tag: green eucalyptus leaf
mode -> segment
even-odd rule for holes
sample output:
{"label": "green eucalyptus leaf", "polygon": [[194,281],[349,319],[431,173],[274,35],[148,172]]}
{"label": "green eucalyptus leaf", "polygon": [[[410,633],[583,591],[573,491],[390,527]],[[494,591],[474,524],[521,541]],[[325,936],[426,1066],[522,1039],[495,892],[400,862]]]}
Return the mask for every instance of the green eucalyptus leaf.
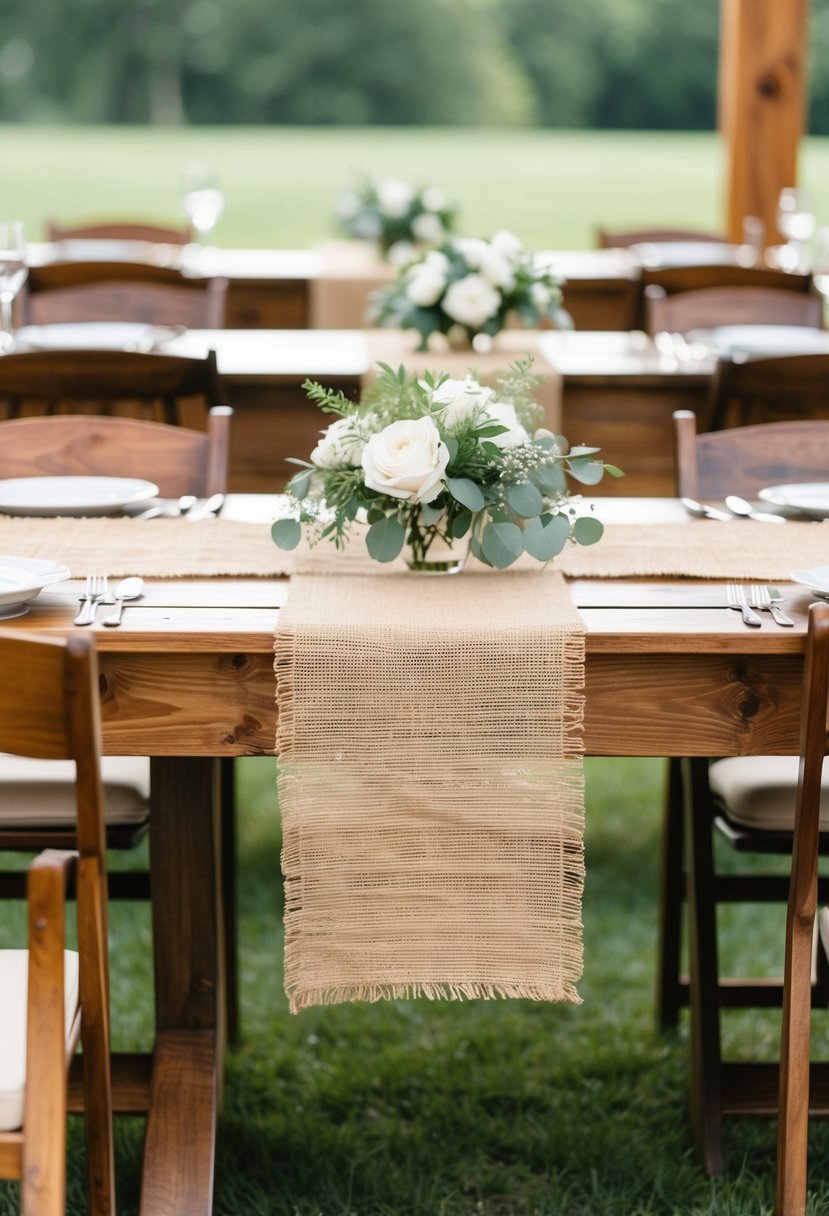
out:
{"label": "green eucalyptus leaf", "polygon": [[596,543],[602,536],[604,528],[600,520],[592,516],[584,516],[576,519],[573,528],[573,536],[577,543],[586,546]]}
{"label": "green eucalyptus leaf", "polygon": [[482,510],[485,505],[484,495],[478,485],[469,478],[448,478],[446,484],[450,493],[455,500],[473,512]]}
{"label": "green eucalyptus leaf", "polygon": [[500,423],[487,422],[476,428],[474,433],[481,438],[490,438],[498,435],[507,433],[509,428]]}
{"label": "green eucalyptus leaf", "polygon": [[449,463],[456,459],[458,452],[458,440],[447,436],[444,440],[445,445],[449,453]]}
{"label": "green eucalyptus leaf", "polygon": [[470,543],[470,550],[474,558],[487,566],[492,566],[483,551],[480,539],[473,534]]}
{"label": "green eucalyptus leaf", "polygon": [[405,540],[405,530],[403,526],[395,516],[389,516],[377,521],[370,526],[366,534],[366,543],[369,554],[375,560],[379,562],[391,562],[402,552]]}
{"label": "green eucalyptus leaf", "polygon": [[517,559],[523,549],[522,534],[521,529],[515,523],[495,523],[489,522],[484,529],[481,538],[481,550],[488,563],[497,569],[505,569]]}
{"label": "green eucalyptus leaf", "polygon": [[589,485],[594,485],[601,481],[604,473],[604,466],[602,463],[588,460],[583,461],[577,460],[570,463],[570,470],[571,476],[576,480],[582,484]]}
{"label": "green eucalyptus leaf", "polygon": [[502,450],[492,443],[487,441],[482,441],[480,445],[481,450],[489,459],[499,461],[502,459]]}
{"label": "green eucalyptus leaf", "polygon": [[437,523],[445,513],[445,508],[442,506],[435,506],[431,504],[423,504],[420,508],[419,516],[422,524],[428,527]]}
{"label": "green eucalyptus leaf", "polygon": [[303,499],[307,496],[310,484],[312,473],[311,471],[305,471],[292,476],[288,487],[292,495],[299,500]]}
{"label": "green eucalyptus leaf", "polygon": [[301,539],[302,532],[300,523],[294,519],[283,519],[273,522],[271,530],[272,539],[279,548],[286,550],[292,550],[296,548]]}
{"label": "green eucalyptus leaf", "polygon": [[506,487],[505,496],[508,504],[514,513],[523,518],[530,519],[539,515],[543,509],[544,504],[542,495],[538,488],[529,482],[522,482]]}
{"label": "green eucalyptus leaf", "polygon": [[540,489],[542,493],[551,494],[562,493],[567,489],[564,471],[558,463],[540,465],[532,471],[531,478],[534,484]]}
{"label": "green eucalyptus leaf", "polygon": [[562,551],[569,537],[570,531],[570,520],[564,515],[546,516],[546,522],[541,518],[530,520],[524,528],[523,538],[524,548],[530,555],[538,560],[546,562]]}
{"label": "green eucalyptus leaf", "polygon": [[606,473],[613,477],[617,478],[625,476],[624,471],[620,469],[616,466],[611,464],[605,464],[604,467]]}
{"label": "green eucalyptus leaf", "polygon": [[376,505],[371,505],[367,511],[367,523],[372,524],[384,518],[385,518],[385,512]]}
{"label": "green eucalyptus leaf", "polygon": [[465,536],[471,526],[473,518],[472,512],[467,511],[463,511],[456,516],[452,523],[450,531],[453,538],[458,539]]}
{"label": "green eucalyptus leaf", "polygon": [[582,445],[575,445],[570,450],[568,455],[572,458],[577,458],[594,455],[600,451],[600,448],[592,446]]}

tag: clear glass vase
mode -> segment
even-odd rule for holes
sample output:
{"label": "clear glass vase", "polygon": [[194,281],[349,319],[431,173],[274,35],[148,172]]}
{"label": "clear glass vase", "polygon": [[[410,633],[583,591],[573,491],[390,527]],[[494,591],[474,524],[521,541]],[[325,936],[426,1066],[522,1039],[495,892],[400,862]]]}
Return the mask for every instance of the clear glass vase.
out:
{"label": "clear glass vase", "polygon": [[409,531],[409,539],[403,551],[403,556],[409,570],[417,573],[432,574],[456,574],[462,571],[468,557],[470,545],[470,534],[458,539],[447,537],[444,524],[439,523],[435,526],[411,525]]}

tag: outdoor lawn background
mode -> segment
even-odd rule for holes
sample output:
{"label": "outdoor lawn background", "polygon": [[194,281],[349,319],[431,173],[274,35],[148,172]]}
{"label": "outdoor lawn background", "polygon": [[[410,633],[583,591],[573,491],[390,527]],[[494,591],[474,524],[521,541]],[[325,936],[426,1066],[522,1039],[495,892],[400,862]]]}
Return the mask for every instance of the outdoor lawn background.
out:
{"label": "outdoor lawn background", "polygon": [[[180,168],[186,160],[204,160],[221,175],[227,205],[213,238],[221,246],[296,248],[335,236],[333,213],[336,197],[355,173],[367,172],[443,188],[460,205],[459,233],[486,237],[499,227],[511,227],[531,249],[592,247],[597,226],[691,225],[711,230],[723,229],[725,150],[715,133],[574,131],[503,128],[184,127],[62,126],[0,125],[3,162],[13,170],[4,176],[0,213],[27,221],[29,240],[43,239],[43,223],[50,218],[66,221],[116,215],[180,222],[177,193]],[[819,224],[829,225],[829,136],[804,140],[800,181],[812,190]]]}

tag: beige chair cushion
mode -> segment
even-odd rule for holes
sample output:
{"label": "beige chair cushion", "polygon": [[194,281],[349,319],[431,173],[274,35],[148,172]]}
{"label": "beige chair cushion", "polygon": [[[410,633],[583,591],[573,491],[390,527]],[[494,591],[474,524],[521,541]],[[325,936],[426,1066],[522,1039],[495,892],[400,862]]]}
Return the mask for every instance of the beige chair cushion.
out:
{"label": "beige chair cushion", "polygon": [[[21,1128],[23,1122],[26,1063],[28,950],[0,950],[0,1132]],[[67,1044],[77,1011],[79,995],[77,952],[66,951],[64,957],[64,1025]]]}
{"label": "beige chair cushion", "polygon": [[[709,768],[709,779],[712,792],[723,804],[728,818],[737,824],[753,830],[792,832],[799,762],[797,756],[734,757],[715,761]],[[820,817],[821,831],[829,831],[829,764],[824,764]]]}
{"label": "beige chair cushion", "polygon": [[[75,767],[72,761],[44,761],[0,753],[0,828],[63,825],[75,819]],[[101,764],[106,822],[113,824],[133,824],[142,822],[149,814],[149,760],[145,757],[104,757]]]}

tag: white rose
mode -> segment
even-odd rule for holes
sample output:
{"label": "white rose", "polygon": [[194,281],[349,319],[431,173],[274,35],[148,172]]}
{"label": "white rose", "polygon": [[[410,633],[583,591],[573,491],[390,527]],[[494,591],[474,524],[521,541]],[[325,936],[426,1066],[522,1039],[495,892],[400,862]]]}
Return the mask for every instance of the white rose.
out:
{"label": "white rose", "polygon": [[478,328],[496,314],[501,304],[501,294],[480,275],[470,274],[450,285],[444,298],[442,306],[444,310],[451,319],[471,328]]}
{"label": "white rose", "polygon": [[508,428],[503,432],[488,438],[488,441],[501,449],[513,448],[529,441],[529,435],[518,419],[513,404],[505,402],[491,401],[486,408],[486,416],[490,421]]}
{"label": "white rose", "polygon": [[[441,418],[447,429],[451,430],[470,419],[476,411],[482,410],[492,398],[494,394],[492,389],[481,385],[470,376],[463,380],[447,379],[431,392],[431,401],[441,407]],[[422,380],[420,384],[426,387]]]}
{"label": "white rose", "polygon": [[355,423],[347,418],[338,418],[323,431],[321,439],[313,450],[310,457],[311,463],[320,468],[331,468],[341,465],[360,466],[364,441],[355,431]]}
{"label": "white rose", "polygon": [[413,198],[413,191],[407,183],[397,180],[389,179],[379,182],[376,190],[380,211],[389,218],[399,219],[406,215]]}
{"label": "white rose", "polygon": [[415,254],[415,248],[409,241],[401,240],[394,243],[390,246],[386,255],[386,259],[391,265],[398,266],[402,266],[410,262]]}
{"label": "white rose", "polygon": [[455,243],[457,249],[464,258],[470,268],[474,270],[479,268],[488,248],[487,242],[479,238],[459,238]]}
{"label": "white rose", "polygon": [[439,272],[444,276],[448,276],[450,265],[449,259],[444,253],[439,250],[430,250],[426,253],[423,264]]}
{"label": "white rose", "polygon": [[513,232],[503,229],[496,232],[491,239],[490,244],[496,250],[503,256],[513,261],[523,252],[524,246],[518,237]]}
{"label": "white rose", "polygon": [[443,211],[446,207],[446,198],[443,192],[439,189],[435,187],[430,187],[423,190],[421,197],[422,203],[425,209],[429,211],[436,212]]}
{"label": "white rose", "polygon": [[358,218],[355,222],[354,229],[357,236],[369,240],[373,240],[379,237],[382,231],[382,224],[378,217],[371,215],[365,215]]}
{"label": "white rose", "polygon": [[532,284],[530,291],[531,300],[535,307],[541,311],[545,310],[550,304],[552,297],[550,290],[545,284],[537,282]]}
{"label": "white rose", "polygon": [[449,460],[449,452],[433,420],[427,416],[416,420],[403,420],[393,423],[370,437],[362,453],[362,465],[365,483],[368,488],[397,498],[420,503],[428,503],[434,500],[443,488],[442,478]]}
{"label": "white rose", "polygon": [[444,226],[439,216],[431,212],[424,212],[414,217],[411,224],[412,232],[416,239],[425,242],[436,242],[441,240],[445,234]]}
{"label": "white rose", "polygon": [[489,282],[495,286],[508,291],[513,289],[516,281],[514,272],[510,263],[506,256],[493,247],[488,247],[482,257],[480,263],[480,272]]}
{"label": "white rose", "polygon": [[424,262],[417,269],[409,280],[406,286],[406,296],[411,302],[420,307],[429,307],[437,303],[446,286],[446,276],[438,269]]}

